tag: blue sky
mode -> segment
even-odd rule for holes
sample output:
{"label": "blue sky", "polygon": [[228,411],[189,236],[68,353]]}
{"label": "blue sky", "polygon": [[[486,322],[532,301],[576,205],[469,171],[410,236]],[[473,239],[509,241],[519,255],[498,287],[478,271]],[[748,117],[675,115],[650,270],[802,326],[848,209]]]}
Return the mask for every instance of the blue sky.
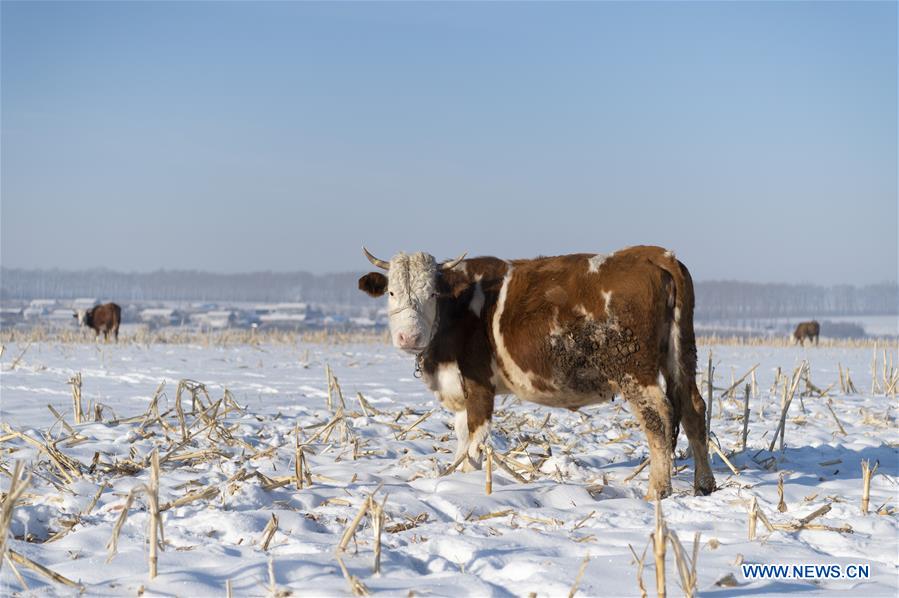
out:
{"label": "blue sky", "polygon": [[347,271],[366,269],[361,243],[384,258],[399,250],[426,250],[443,259],[465,251],[511,258],[579,251],[605,252],[636,243],[662,244],[675,250],[697,278],[861,284],[897,279],[897,11],[895,3],[262,3],[20,3],[2,2],[0,261],[6,267],[156,269]]}

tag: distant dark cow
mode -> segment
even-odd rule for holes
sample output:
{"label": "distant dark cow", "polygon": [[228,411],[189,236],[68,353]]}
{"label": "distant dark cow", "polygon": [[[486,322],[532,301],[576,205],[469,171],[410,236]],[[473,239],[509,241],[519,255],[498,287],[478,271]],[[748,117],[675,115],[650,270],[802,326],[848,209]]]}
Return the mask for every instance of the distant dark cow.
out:
{"label": "distant dark cow", "polygon": [[112,332],[116,341],[118,340],[118,335],[121,318],[121,310],[120,306],[114,303],[106,303],[87,310],[78,310],[74,316],[82,326],[86,326],[94,330],[97,338],[102,331],[104,339],[108,341],[109,333]]}
{"label": "distant dark cow", "polygon": [[508,261],[491,257],[459,258],[439,265],[429,253],[399,254],[388,262],[364,252],[370,261],[387,273],[372,272],[359,279],[359,288],[375,298],[388,293],[389,326],[393,345],[416,356],[416,368],[444,406],[455,412],[455,428],[458,441],[456,456],[466,470],[481,466],[481,446],[487,436],[496,394],[512,393],[527,401],[574,410],[623,395],[648,439],[651,469],[647,498],[664,497],[671,493],[672,452],[682,422],[695,460],[694,490],[698,495],[713,492],[716,483],[709,463],[704,402],[695,384],[696,350],[693,324],[694,292],[689,271],[668,250],[640,245],[607,255],[581,254]]}
{"label": "distant dark cow", "polygon": [[810,321],[802,322],[798,324],[793,334],[794,339],[803,346],[805,339],[814,340],[816,347],[818,344],[820,326],[818,322],[814,320]]}

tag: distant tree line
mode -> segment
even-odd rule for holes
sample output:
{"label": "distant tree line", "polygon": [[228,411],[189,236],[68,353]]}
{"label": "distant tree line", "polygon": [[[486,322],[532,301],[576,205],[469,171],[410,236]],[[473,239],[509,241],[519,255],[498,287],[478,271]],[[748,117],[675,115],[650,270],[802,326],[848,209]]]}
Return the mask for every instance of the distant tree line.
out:
{"label": "distant tree line", "polygon": [[723,320],[774,317],[848,315],[887,315],[899,313],[899,285],[886,283],[857,287],[849,285],[822,286],[806,284],[752,283],[733,281],[709,281],[696,283],[696,319]]}
{"label": "distant tree line", "polygon": [[163,270],[147,273],[124,273],[101,269],[78,271],[48,270],[30,270],[2,268],[0,272],[0,300],[45,298],[52,299],[70,299],[85,297],[125,302],[158,300],[167,301],[305,302],[348,304],[358,303],[357,274],[348,273],[317,275],[306,272],[260,272],[241,274],[221,274],[198,271]]}
{"label": "distant tree line", "polygon": [[[132,301],[209,301],[270,302],[302,301],[326,304],[355,305],[371,305],[368,298],[357,290],[358,273],[316,275],[306,272],[261,272],[241,274],[220,274],[197,271],[177,271],[163,270],[147,273],[124,273],[101,269],[74,271],[1,268],[0,273],[0,300],[97,298],[101,300]],[[899,287],[895,284],[880,284],[857,287],[848,285],[822,286],[803,284],[772,284],[731,281],[696,282],[696,319],[705,320],[805,316],[896,314],[899,310]]]}

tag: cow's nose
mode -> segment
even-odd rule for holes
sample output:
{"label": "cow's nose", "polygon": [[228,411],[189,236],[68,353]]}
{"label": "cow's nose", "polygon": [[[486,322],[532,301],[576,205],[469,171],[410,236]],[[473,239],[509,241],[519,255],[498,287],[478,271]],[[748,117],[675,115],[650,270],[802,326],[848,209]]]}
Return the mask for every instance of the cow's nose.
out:
{"label": "cow's nose", "polygon": [[408,334],[403,332],[399,332],[397,336],[397,343],[400,348],[414,348],[418,346],[417,344],[420,336],[416,334]]}

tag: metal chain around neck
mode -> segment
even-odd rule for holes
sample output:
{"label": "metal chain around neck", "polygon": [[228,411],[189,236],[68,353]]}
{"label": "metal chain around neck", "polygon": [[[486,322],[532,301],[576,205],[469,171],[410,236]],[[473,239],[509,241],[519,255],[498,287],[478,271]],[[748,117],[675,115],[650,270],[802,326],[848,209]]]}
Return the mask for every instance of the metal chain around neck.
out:
{"label": "metal chain around neck", "polygon": [[[424,356],[428,351],[434,338],[436,337],[438,330],[440,318],[440,310],[438,306],[431,329],[431,336],[423,349],[415,357],[415,367],[413,373],[413,378],[421,378],[423,375],[423,368]],[[397,313],[405,309],[413,308],[418,314],[423,316],[420,311],[412,306],[408,306],[395,311]]]}

